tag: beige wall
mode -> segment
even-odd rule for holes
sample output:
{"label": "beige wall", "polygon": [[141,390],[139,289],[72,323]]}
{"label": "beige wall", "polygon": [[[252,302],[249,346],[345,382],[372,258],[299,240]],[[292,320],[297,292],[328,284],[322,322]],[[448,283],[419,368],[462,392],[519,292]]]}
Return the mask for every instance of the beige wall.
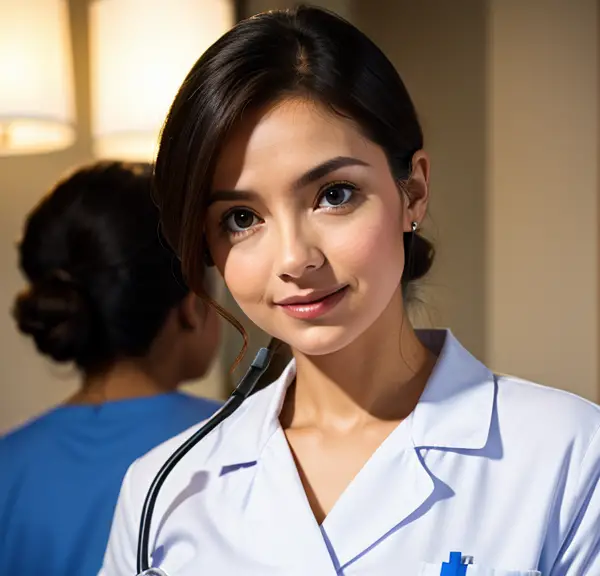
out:
{"label": "beige wall", "polygon": [[488,66],[489,91],[488,108],[488,202],[487,221],[488,304],[487,357],[493,367],[564,388],[596,400],[600,399],[598,359],[598,268],[598,162],[599,158],[598,103],[600,99],[598,83],[598,3],[594,0],[495,0],[491,3]]}
{"label": "beige wall", "polygon": [[[599,400],[600,394],[598,355],[600,344],[598,207],[599,114],[598,67],[598,3],[594,0],[463,0],[454,3],[443,0],[328,0],[320,4],[338,11],[368,33],[394,61],[415,99],[425,128],[427,148],[433,161],[431,217],[426,228],[440,250],[438,261],[424,288],[425,304],[415,310],[419,323],[450,326],[471,350],[498,370],[531,378]],[[74,387],[76,379],[38,358],[28,341],[17,335],[8,312],[22,281],[16,269],[14,244],[26,212],[65,169],[90,159],[87,78],[87,37],[84,2],[71,1],[77,78],[80,133],[76,147],[65,152],[43,156],[0,159],[0,267],[3,273],[0,288],[0,329],[2,377],[0,384],[0,432],[58,401]],[[194,391],[216,394],[222,385],[224,370],[236,356],[241,340],[227,328],[224,352],[209,381],[193,386]],[[249,0],[248,13],[296,4],[291,1]],[[254,351],[265,338],[247,322]],[[237,308],[224,296],[230,310]]]}

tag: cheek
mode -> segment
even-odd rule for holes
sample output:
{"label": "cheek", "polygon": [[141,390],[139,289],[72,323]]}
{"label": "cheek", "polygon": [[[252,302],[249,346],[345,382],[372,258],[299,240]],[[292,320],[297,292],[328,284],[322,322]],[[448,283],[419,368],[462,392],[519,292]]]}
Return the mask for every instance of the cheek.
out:
{"label": "cheek", "polygon": [[393,277],[396,282],[401,277],[404,260],[403,234],[399,215],[389,210],[385,210],[383,206],[364,217],[360,218],[346,226],[336,234],[328,235],[328,253],[333,267],[343,269],[344,273],[358,278],[365,281],[377,282],[385,277]]}
{"label": "cheek", "polygon": [[256,239],[251,237],[247,240],[232,245],[217,228],[216,217],[208,228],[207,238],[213,260],[229,291],[238,304],[243,309],[245,305],[261,301],[270,271],[269,260],[257,245]]}
{"label": "cheek", "polygon": [[270,261],[265,254],[257,250],[244,250],[244,242],[230,250],[221,266],[218,265],[229,290],[242,309],[246,306],[262,302],[271,271]]}

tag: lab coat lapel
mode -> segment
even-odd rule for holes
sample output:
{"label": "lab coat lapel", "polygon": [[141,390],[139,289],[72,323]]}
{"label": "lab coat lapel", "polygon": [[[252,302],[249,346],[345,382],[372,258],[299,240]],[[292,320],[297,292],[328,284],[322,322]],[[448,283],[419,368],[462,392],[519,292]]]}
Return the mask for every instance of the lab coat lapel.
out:
{"label": "lab coat lapel", "polygon": [[434,483],[421,462],[418,452],[410,442],[405,443],[403,437],[410,425],[410,421],[406,421],[390,435],[348,487],[324,521],[322,528],[337,556],[336,563],[341,570],[357,561],[381,542],[424,513],[434,492]]}
{"label": "lab coat lapel", "polygon": [[[318,526],[310,509],[283,431],[279,423],[279,415],[286,390],[295,376],[295,368],[292,362],[277,381],[251,400],[247,408],[249,412],[242,414],[243,428],[238,433],[234,426],[229,433],[239,439],[222,464],[220,482],[223,497],[218,499],[221,504],[225,501],[228,511],[227,516],[235,520],[235,525],[230,526],[231,535],[237,539],[237,554],[247,559],[248,574],[285,574],[291,576],[335,576],[335,570]],[[255,427],[248,423],[255,422]]]}
{"label": "lab coat lapel", "polygon": [[464,449],[476,452],[486,446],[490,432],[495,393],[495,379],[492,373],[462,347],[450,331],[418,331],[419,338],[438,356],[438,361],[419,402],[412,414],[385,441],[349,486],[324,522],[323,528],[337,555],[337,562],[341,570],[357,561],[386,539],[400,533],[403,527],[418,520],[439,501],[453,496],[453,490],[437,479],[434,470],[426,469],[422,456],[427,449]]}
{"label": "lab coat lapel", "polygon": [[428,449],[459,449],[478,450],[485,447],[489,434],[495,395],[495,377],[456,341],[449,331],[420,331],[419,336],[438,356],[438,362],[416,409],[385,441],[342,495],[320,529],[313,516],[278,418],[285,393],[295,374],[293,361],[279,380],[260,393],[247,408],[251,413],[238,420],[244,424],[239,430],[234,426],[229,435],[236,438],[235,447],[229,450],[224,467],[229,477],[223,484],[227,505],[239,526],[231,528],[241,542],[240,550],[264,566],[263,574],[333,576],[358,560],[383,541],[401,532],[403,527],[420,519],[439,499],[452,497],[452,490],[443,490],[433,471],[425,468],[421,451]]}
{"label": "lab coat lapel", "polygon": [[480,450],[486,446],[490,432],[496,392],[496,379],[492,372],[468,352],[456,339],[450,331],[432,330],[425,330],[416,332],[426,346],[438,355],[438,359],[424,391],[414,411],[412,434],[414,445],[418,447],[453,449]]}
{"label": "lab coat lapel", "polygon": [[336,576],[335,568],[320,530],[311,509],[283,430],[279,427],[272,438],[262,457],[264,465],[256,479],[254,491],[256,515],[270,525],[273,538],[268,544],[271,554],[278,555],[282,560],[280,565],[287,567],[280,573],[316,576]]}

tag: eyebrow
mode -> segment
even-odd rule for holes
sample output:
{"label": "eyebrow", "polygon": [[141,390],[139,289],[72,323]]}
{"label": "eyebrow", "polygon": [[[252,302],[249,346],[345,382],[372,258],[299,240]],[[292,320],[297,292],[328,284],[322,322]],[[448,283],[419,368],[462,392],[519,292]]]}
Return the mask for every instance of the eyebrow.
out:
{"label": "eyebrow", "polygon": [[293,185],[293,189],[297,190],[317,181],[332,172],[344,167],[351,166],[370,166],[365,162],[353,157],[338,156],[322,163],[309,170],[299,178],[296,181]]}
{"label": "eyebrow", "polygon": [[[297,179],[292,186],[293,190],[298,190],[311,184],[321,179],[330,173],[344,167],[353,166],[363,166],[367,167],[370,165],[364,161],[353,157],[339,156],[328,160],[310,169]],[[237,190],[217,190],[210,196],[209,204],[220,201],[239,201],[250,200],[256,197],[255,193],[249,191]]]}

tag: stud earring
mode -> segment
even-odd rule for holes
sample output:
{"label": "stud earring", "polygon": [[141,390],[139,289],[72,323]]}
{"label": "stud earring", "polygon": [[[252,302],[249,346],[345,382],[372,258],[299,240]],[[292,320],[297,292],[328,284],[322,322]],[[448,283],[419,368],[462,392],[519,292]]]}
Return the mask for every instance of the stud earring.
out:
{"label": "stud earring", "polygon": [[417,221],[413,221],[411,224],[411,228],[413,233],[415,233],[417,231],[419,224]]}

